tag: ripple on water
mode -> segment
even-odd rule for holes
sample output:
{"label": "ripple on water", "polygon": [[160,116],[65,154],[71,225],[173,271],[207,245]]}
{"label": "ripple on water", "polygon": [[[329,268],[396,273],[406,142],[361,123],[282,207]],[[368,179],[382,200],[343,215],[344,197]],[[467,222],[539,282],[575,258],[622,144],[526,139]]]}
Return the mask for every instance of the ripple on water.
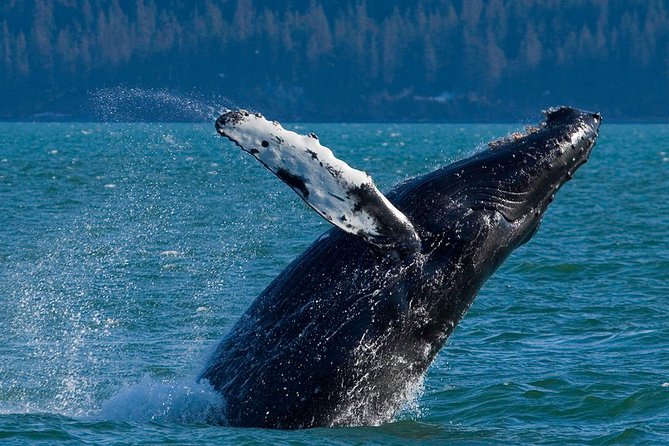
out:
{"label": "ripple on water", "polygon": [[[270,175],[213,135],[212,124],[0,124],[0,331],[5,337],[0,349],[0,441],[21,444],[38,441],[101,444],[416,444],[669,443],[669,281],[669,180],[660,150],[669,147],[669,126],[605,126],[590,162],[558,194],[534,240],[516,251],[489,281],[427,375],[419,412],[382,426],[285,432],[226,428],[203,424],[217,403],[216,395],[192,384],[209,351],[267,283],[327,227]],[[304,125],[352,165],[370,172],[384,189],[406,176],[423,173],[467,154],[480,143],[509,132],[509,126],[452,125]],[[218,112],[204,103],[150,91],[110,91],[99,97],[110,102],[109,115],[123,120],[133,101],[183,110],[208,119]]]}

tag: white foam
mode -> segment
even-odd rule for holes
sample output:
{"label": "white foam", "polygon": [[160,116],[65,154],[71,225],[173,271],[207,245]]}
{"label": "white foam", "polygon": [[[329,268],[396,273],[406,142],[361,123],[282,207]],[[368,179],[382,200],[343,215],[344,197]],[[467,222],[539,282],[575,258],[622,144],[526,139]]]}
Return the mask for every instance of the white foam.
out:
{"label": "white foam", "polygon": [[178,381],[162,381],[145,375],[140,382],[134,385],[124,388],[104,403],[98,416],[107,420],[133,422],[153,422],[212,424],[224,424],[224,414],[225,404],[222,395],[215,391],[207,382],[197,382],[193,379],[185,379]]}

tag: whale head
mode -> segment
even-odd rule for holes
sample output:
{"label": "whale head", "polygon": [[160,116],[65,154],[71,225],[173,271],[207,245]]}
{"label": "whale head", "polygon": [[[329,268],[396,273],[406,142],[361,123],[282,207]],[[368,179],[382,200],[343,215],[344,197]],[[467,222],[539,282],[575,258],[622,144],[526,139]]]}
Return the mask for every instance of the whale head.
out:
{"label": "whale head", "polygon": [[474,208],[495,210],[514,227],[512,242],[525,243],[536,231],[546,210],[560,188],[573,177],[575,171],[588,160],[598,135],[601,118],[601,114],[582,111],[568,107],[558,107],[544,111],[545,117],[538,127],[530,128],[525,135],[516,134],[489,144],[490,149],[480,155],[478,167],[481,171],[469,179],[473,187],[493,187],[488,194],[482,188],[480,193],[471,195],[471,203]]}
{"label": "whale head", "polygon": [[530,128],[523,134],[516,134],[491,142],[486,150],[433,172],[397,189],[395,195],[400,202],[412,203],[410,207],[400,207],[418,227],[426,251],[438,246],[451,257],[453,246],[461,243],[463,252],[473,244],[484,248],[476,250],[492,272],[511,251],[529,240],[537,230],[546,210],[557,192],[588,159],[598,135],[601,117],[598,113],[587,112],[567,107],[545,110],[545,118],[538,126]]}

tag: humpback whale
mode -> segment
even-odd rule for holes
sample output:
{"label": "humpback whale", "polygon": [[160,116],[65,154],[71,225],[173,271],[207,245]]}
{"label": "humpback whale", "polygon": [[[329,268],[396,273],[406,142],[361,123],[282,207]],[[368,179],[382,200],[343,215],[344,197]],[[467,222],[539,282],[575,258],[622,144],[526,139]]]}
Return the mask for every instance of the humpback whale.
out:
{"label": "humpback whale", "polygon": [[229,425],[287,429],[379,423],[390,419],[403,405],[473,301],[480,288],[514,249],[527,242],[535,233],[555,193],[589,157],[599,131],[601,115],[566,107],[547,109],[538,127],[491,142],[485,150],[425,175],[402,182],[384,196],[369,176],[340,160],[313,135],[298,135],[256,113],[240,110],[224,113],[216,122],[216,131],[250,154],[292,188],[296,194],[334,227],[314,242],[268,285],[214,350],[199,379],[207,381],[226,398],[225,419]]}

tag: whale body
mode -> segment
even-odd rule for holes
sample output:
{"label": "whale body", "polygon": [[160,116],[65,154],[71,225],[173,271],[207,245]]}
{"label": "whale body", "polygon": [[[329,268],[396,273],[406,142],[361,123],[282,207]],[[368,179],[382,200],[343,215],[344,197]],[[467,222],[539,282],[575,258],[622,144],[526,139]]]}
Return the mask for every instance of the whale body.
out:
{"label": "whale body", "polygon": [[488,149],[430,173],[404,182],[385,195],[378,191],[370,177],[339,160],[314,135],[300,136],[261,116],[241,110],[226,113],[215,122],[218,132],[243,148],[290,186],[306,203],[334,225],[272,281],[219,344],[200,377],[222,393],[226,401],[225,420],[229,425],[288,429],[327,426],[376,424],[391,419],[407,400],[485,282],[513,250],[533,237],[554,194],[588,158],[598,135],[601,115],[567,107],[551,108],[537,127],[490,143]]}

